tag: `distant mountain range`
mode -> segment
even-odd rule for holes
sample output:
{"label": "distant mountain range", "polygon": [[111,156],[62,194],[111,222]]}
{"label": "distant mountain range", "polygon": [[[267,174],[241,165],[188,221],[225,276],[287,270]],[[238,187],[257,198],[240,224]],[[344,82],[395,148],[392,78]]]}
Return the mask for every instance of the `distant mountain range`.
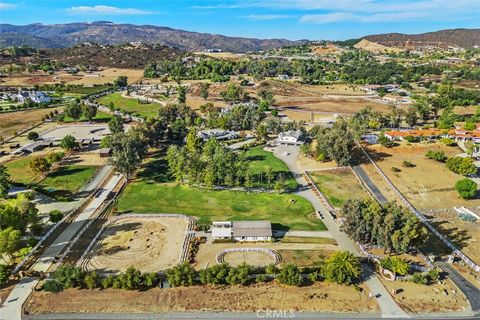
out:
{"label": "distant mountain range", "polygon": [[[308,43],[308,40],[291,41],[284,39],[261,39],[223,36],[223,35],[193,32],[158,26],[148,25],[118,24],[106,21],[100,21],[89,23],[74,23],[49,25],[35,24],[20,26],[8,24],[0,24],[0,47],[27,45],[38,48],[54,48],[67,47],[86,42],[94,42],[102,44],[120,44],[132,42],[140,42],[155,43],[187,51],[200,51],[208,49],[218,49],[234,52],[244,52],[265,50]],[[450,45],[464,47],[480,46],[480,29],[451,29],[412,35],[408,34],[392,33],[366,36],[362,38],[372,42],[391,47],[403,47],[429,45],[444,47]]]}
{"label": "distant mountain range", "polygon": [[363,37],[366,40],[390,47],[404,47],[415,46],[430,45],[442,47],[450,45],[453,46],[457,46],[467,48],[476,46],[480,46],[480,29],[450,29],[444,30],[419,34],[408,34],[394,33],[374,35]]}
{"label": "distant mountain range", "polygon": [[220,49],[225,51],[242,52],[265,50],[294,45],[305,44],[308,40],[292,41],[284,39],[260,39],[236,37],[231,37],[214,34],[192,32],[165,27],[148,25],[117,24],[106,21],[100,21],[91,23],[77,23],[46,25],[42,24],[33,24],[22,26],[7,24],[0,24],[0,47],[12,46],[21,44],[44,48],[66,47],[85,42],[94,42],[102,44],[120,44],[132,42],[141,42],[156,43],[188,51],[198,51],[210,49]]}

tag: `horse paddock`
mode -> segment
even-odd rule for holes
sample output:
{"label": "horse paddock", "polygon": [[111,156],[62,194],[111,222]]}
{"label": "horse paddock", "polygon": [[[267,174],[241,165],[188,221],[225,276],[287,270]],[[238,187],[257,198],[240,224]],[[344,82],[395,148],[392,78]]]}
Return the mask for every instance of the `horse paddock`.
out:
{"label": "horse paddock", "polygon": [[143,272],[157,272],[177,265],[180,261],[188,220],[177,217],[139,218],[126,217],[115,220],[107,225],[92,248],[83,264],[85,269],[88,271],[96,270],[102,272],[118,272],[125,271],[128,267],[133,266]]}

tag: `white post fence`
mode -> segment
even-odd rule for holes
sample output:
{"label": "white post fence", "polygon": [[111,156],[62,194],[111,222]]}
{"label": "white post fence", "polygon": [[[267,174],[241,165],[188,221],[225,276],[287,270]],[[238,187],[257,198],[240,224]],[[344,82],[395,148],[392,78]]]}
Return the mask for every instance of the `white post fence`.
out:
{"label": "white post fence", "polygon": [[364,149],[360,144],[357,144],[367,158],[373,165],[377,171],[382,177],[386,181],[387,185],[391,188],[402,201],[411,212],[416,215],[419,220],[433,233],[448,247],[452,250],[454,254],[464,261],[464,263],[477,272],[480,272],[480,266],[474,262],[462,252],[449,240],[443,235],[429,222],[427,218],[414,207],[392,183],[389,178],[385,175],[381,169]]}

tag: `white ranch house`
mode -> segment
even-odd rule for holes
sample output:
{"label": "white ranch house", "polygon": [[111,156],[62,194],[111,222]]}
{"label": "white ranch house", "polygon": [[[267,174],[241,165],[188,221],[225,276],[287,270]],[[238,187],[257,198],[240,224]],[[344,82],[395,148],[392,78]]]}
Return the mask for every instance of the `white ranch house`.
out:
{"label": "white ranch house", "polygon": [[263,221],[221,221],[213,222],[211,230],[213,240],[233,240],[241,242],[270,241],[273,235],[270,221]]}
{"label": "white ranch house", "polygon": [[281,145],[298,145],[303,144],[303,133],[299,130],[293,130],[289,131],[283,132],[279,134],[277,139],[277,143]]}

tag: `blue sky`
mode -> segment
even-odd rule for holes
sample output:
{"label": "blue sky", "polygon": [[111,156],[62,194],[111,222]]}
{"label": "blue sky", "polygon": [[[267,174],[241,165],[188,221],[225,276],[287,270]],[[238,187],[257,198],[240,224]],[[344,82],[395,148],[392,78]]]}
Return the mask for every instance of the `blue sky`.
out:
{"label": "blue sky", "polygon": [[210,0],[138,0],[134,1],[110,0],[82,1],[58,0],[0,0],[0,22],[14,24],[45,23],[43,24],[106,20],[121,23],[149,24],[195,31],[247,37],[301,39],[325,39],[342,40],[370,34],[393,32],[418,33],[448,28],[480,28],[480,0],[232,0],[228,1]]}

